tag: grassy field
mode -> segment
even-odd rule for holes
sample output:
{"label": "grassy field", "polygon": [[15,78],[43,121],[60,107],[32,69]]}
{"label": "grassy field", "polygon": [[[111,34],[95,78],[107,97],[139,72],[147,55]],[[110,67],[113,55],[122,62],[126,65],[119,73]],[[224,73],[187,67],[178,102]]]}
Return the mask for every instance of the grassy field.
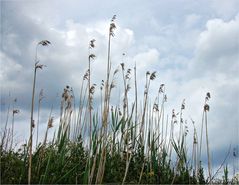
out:
{"label": "grassy field", "polygon": [[[25,184],[29,183],[40,184],[101,184],[105,183],[138,184],[182,184],[239,183],[234,179],[229,179],[227,166],[223,163],[221,167],[225,174],[217,181],[217,172],[213,174],[210,153],[208,134],[208,120],[210,93],[205,91],[205,103],[201,105],[203,113],[201,125],[201,130],[197,131],[192,120],[190,124],[194,130],[192,140],[187,137],[189,124],[184,120],[185,101],[182,102],[179,114],[172,110],[171,116],[166,116],[164,109],[167,98],[165,84],[160,85],[152,102],[149,96],[150,88],[157,75],[156,71],[145,71],[145,83],[138,84],[137,77],[137,66],[129,70],[124,63],[119,63],[119,68],[112,70],[111,57],[111,41],[114,36],[116,25],[114,16],[109,24],[108,47],[108,54],[105,79],[99,88],[91,80],[92,61],[96,58],[94,53],[95,43],[94,39],[89,42],[88,69],[82,78],[78,108],[75,104],[75,96],[72,88],[68,86],[64,88],[61,99],[59,128],[57,128],[53,138],[48,138],[49,129],[53,129],[54,120],[50,114],[44,140],[40,141],[38,137],[39,131],[39,117],[34,119],[33,114],[36,106],[39,114],[41,110],[42,92],[38,97],[38,106],[34,105],[35,97],[36,78],[39,70],[44,70],[44,66],[37,61],[37,47],[51,45],[47,39],[37,43],[32,94],[31,119],[29,126],[30,137],[27,143],[19,148],[14,148],[13,138],[14,132],[14,116],[19,113],[19,109],[9,109],[4,129],[2,133],[0,150],[1,154],[1,184]],[[112,90],[119,87],[115,85],[115,78],[122,78],[124,94],[122,102],[118,105],[111,105]],[[206,166],[201,166],[202,146],[207,152],[208,161]],[[101,91],[101,100],[99,104],[94,104],[94,95],[96,87]],[[138,92],[138,85],[144,86],[144,92]],[[129,90],[133,91],[134,96],[129,96]],[[179,130],[179,134],[175,134],[176,126]],[[202,144],[203,137],[205,137],[206,143]],[[138,94],[144,94],[142,100]],[[33,132],[35,135],[37,140],[33,140]],[[33,149],[33,143],[36,143],[37,147]],[[193,147],[188,147],[189,142]],[[206,175],[203,168],[208,172]]]}

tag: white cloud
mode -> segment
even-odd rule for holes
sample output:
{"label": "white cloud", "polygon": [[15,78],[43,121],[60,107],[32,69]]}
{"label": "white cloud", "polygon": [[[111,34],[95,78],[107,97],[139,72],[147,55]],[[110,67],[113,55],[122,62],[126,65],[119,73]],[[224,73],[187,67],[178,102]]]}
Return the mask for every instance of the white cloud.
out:
{"label": "white cloud", "polygon": [[155,49],[149,49],[148,51],[140,53],[134,56],[133,60],[136,61],[137,67],[141,69],[139,70],[144,70],[148,68],[151,69],[149,68],[154,68],[157,63],[158,63],[159,59],[159,52]]}
{"label": "white cloud", "polygon": [[213,19],[208,21],[206,25],[206,30],[201,33],[198,40],[196,49],[195,54],[196,65],[192,64],[193,69],[194,67],[193,73],[196,72],[200,73],[203,75],[207,75],[209,72],[212,76],[218,73],[222,73],[229,77],[233,77],[230,75],[234,75],[238,72],[239,66],[238,59],[239,61],[239,41],[238,37],[239,33],[239,19],[237,15],[235,18],[227,22],[220,19]]}
{"label": "white cloud", "polygon": [[239,18],[238,15],[235,19],[228,22],[226,22],[222,21],[224,20],[218,19],[209,20],[206,25],[207,30],[201,33],[199,39],[197,51],[199,54],[203,54],[207,55],[204,57],[210,57],[209,54],[214,56],[211,57],[217,57],[215,56],[216,54],[219,58],[221,55],[228,55],[234,54],[236,50],[237,52],[239,49],[239,40],[237,36],[238,36],[239,30]]}

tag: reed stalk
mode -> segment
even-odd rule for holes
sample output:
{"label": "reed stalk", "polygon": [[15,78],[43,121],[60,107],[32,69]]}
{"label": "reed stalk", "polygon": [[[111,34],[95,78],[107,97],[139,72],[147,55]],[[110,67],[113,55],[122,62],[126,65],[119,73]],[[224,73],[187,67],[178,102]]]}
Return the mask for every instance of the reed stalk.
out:
{"label": "reed stalk", "polygon": [[36,81],[36,77],[37,69],[41,69],[45,66],[41,64],[40,65],[37,56],[38,46],[40,45],[45,46],[49,46],[47,45],[52,44],[47,40],[43,40],[38,43],[36,47],[35,58],[34,73],[33,82],[32,93],[31,108],[30,125],[30,136],[28,145],[29,149],[29,158],[28,175],[28,184],[31,184],[31,180],[32,162],[32,140],[33,136],[34,120],[33,116],[34,108],[35,93]]}

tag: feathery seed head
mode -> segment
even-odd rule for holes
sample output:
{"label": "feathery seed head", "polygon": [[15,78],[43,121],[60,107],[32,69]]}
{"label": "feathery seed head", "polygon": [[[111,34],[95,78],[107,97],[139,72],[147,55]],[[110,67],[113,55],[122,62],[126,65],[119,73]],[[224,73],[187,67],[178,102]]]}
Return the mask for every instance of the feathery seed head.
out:
{"label": "feathery seed head", "polygon": [[95,41],[97,40],[93,39],[92,39],[89,44],[89,48],[94,48],[95,46]]}
{"label": "feathery seed head", "polygon": [[124,69],[124,63],[119,64],[121,65],[123,71]]}
{"label": "feathery seed head", "polygon": [[153,108],[154,111],[158,112],[159,111],[158,106],[158,104],[154,103]]}
{"label": "feathery seed head", "polygon": [[33,129],[35,126],[35,120],[32,120],[31,125]]}
{"label": "feathery seed head", "polygon": [[150,80],[154,80],[156,77],[156,71],[154,71],[150,76]]}
{"label": "feathery seed head", "polygon": [[163,93],[165,91],[163,90],[164,84],[161,84],[159,88],[159,93]]}
{"label": "feathery seed head", "polygon": [[164,98],[164,102],[167,102],[167,95],[165,95]]}
{"label": "feathery seed head", "polygon": [[181,106],[181,110],[185,109],[185,99],[184,99]]}
{"label": "feathery seed head", "polygon": [[211,98],[210,93],[208,91],[206,95],[208,98]]}
{"label": "feathery seed head", "polygon": [[18,114],[20,111],[21,110],[15,109],[13,111],[13,115],[16,114]]}
{"label": "feathery seed head", "polygon": [[38,45],[47,46],[50,44],[51,44],[51,42],[47,40],[43,40],[39,42]]}
{"label": "feathery seed head", "polygon": [[118,73],[119,69],[116,69],[113,74],[114,75]]}
{"label": "feathery seed head", "polygon": [[44,69],[42,68],[47,66],[42,64],[38,64],[34,67],[37,69]]}
{"label": "feathery seed head", "polygon": [[90,54],[89,57],[89,61],[90,59],[94,60],[96,56],[94,54]]}
{"label": "feathery seed head", "polygon": [[83,80],[88,80],[89,72],[89,68],[84,75],[83,78]]}
{"label": "feathery seed head", "polygon": [[53,126],[53,119],[55,118],[51,117],[48,121],[48,128],[52,128]]}
{"label": "feathery seed head", "polygon": [[115,86],[115,84],[113,80],[110,86],[110,89],[113,89]]}
{"label": "feathery seed head", "polygon": [[112,36],[114,36],[114,31],[116,28],[116,26],[114,22],[116,18],[116,16],[115,14],[111,20],[111,22],[109,32],[110,36],[114,37]]}
{"label": "feathery seed head", "polygon": [[204,111],[206,111],[204,112],[209,111],[210,107],[208,104],[205,104],[204,107]]}

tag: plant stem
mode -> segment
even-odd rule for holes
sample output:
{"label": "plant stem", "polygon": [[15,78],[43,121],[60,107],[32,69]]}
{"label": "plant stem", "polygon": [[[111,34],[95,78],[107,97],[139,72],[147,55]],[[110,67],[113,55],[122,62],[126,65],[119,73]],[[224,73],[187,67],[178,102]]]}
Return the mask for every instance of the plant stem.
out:
{"label": "plant stem", "polygon": [[34,122],[33,118],[34,104],[35,87],[36,79],[36,75],[37,67],[36,69],[37,63],[35,63],[34,74],[33,86],[32,95],[31,113],[30,128],[30,132],[29,147],[29,160],[28,175],[28,184],[31,184],[31,174],[32,158],[32,138],[33,126]]}
{"label": "plant stem", "polygon": [[206,135],[207,149],[208,164],[209,181],[210,184],[211,182],[211,177],[212,179],[211,172],[211,161],[210,157],[209,144],[208,132],[207,119],[207,113],[205,110],[205,121],[206,131]]}

